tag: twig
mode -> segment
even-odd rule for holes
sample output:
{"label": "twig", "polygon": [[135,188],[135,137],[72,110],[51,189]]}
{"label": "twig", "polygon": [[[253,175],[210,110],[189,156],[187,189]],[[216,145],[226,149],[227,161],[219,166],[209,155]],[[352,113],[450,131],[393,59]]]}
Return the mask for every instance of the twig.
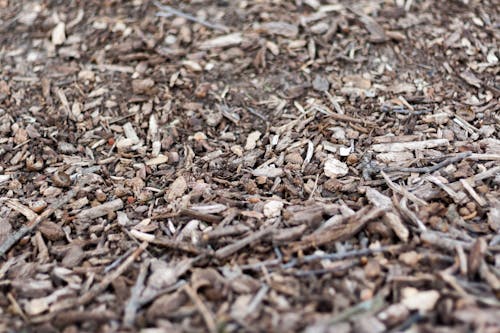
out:
{"label": "twig", "polygon": [[464,188],[479,205],[483,207],[487,205],[487,202],[481,197],[480,197],[469,183],[469,182],[463,179],[460,179],[460,181],[462,185]]}
{"label": "twig", "polygon": [[69,326],[73,324],[86,323],[84,322],[101,323],[108,322],[112,320],[116,319],[116,314],[110,310],[105,310],[99,309],[97,310],[87,311],[77,310],[67,311],[56,316],[53,322],[55,327],[65,327]]}
{"label": "twig", "polygon": [[415,203],[419,205],[424,205],[424,206],[428,205],[427,202],[419,198],[415,195],[403,187],[394,183],[382,170],[381,174],[389,187],[390,189],[399,194],[406,197]]}
{"label": "twig", "polygon": [[320,232],[316,232],[303,237],[300,241],[290,243],[290,250],[293,252],[297,252],[312,247],[319,246],[337,241],[342,241],[357,234],[370,221],[381,216],[384,212],[384,210],[377,207],[365,206],[353,215],[349,216],[344,224],[326,228]]}
{"label": "twig", "polygon": [[25,322],[29,322],[29,320],[19,304],[13,295],[9,292],[7,295],[8,300],[11,302],[13,310],[19,315],[22,317]]}
{"label": "twig", "polygon": [[416,150],[427,149],[445,146],[449,146],[449,140],[445,139],[431,139],[429,140],[421,141],[399,142],[395,142],[375,144],[371,146],[372,150],[378,153],[391,152],[399,152],[412,150]]}
{"label": "twig", "polygon": [[22,238],[26,235],[32,232],[40,223],[46,219],[51,215],[58,209],[65,204],[70,200],[80,191],[80,187],[78,186],[69,191],[66,196],[57,201],[52,204],[40,215],[35,219],[31,221],[25,226],[21,228],[9,236],[0,246],[0,257],[4,256],[9,249],[13,246]]}
{"label": "twig", "polygon": [[202,249],[197,247],[190,243],[186,242],[178,241],[170,239],[166,237],[157,237],[150,241],[151,245],[152,244],[163,246],[168,248],[186,252],[189,253],[198,255],[202,254],[208,255],[212,253],[211,250]]}
{"label": "twig", "polygon": [[331,267],[316,269],[296,270],[292,272],[293,275],[299,277],[306,277],[310,276],[326,274],[330,273],[346,271],[357,266],[359,266],[360,262],[360,259],[353,259],[348,262],[344,262],[334,267]]}
{"label": "twig", "polygon": [[383,105],[380,110],[383,112],[391,112],[403,114],[415,115],[419,115],[431,112],[433,110],[426,108],[419,110],[409,110],[403,107],[404,106]]}
{"label": "twig", "polygon": [[269,289],[269,285],[263,285],[259,290],[244,312],[243,318],[254,312],[259,304],[261,303]]}
{"label": "twig", "polygon": [[437,232],[428,230],[424,232],[419,236],[422,242],[436,246],[449,252],[453,254],[457,246],[461,246],[463,248],[467,250],[471,248],[472,244],[464,241],[448,238]]}
{"label": "twig", "polygon": [[179,10],[175,9],[170,6],[160,4],[159,2],[155,1],[154,3],[158,8],[165,12],[159,12],[155,15],[165,17],[170,17],[171,15],[175,15],[205,26],[212,29],[219,30],[226,32],[228,32],[229,28],[223,25],[218,24],[214,24],[198,18],[190,14],[185,13]]}
{"label": "twig", "polygon": [[140,295],[144,288],[144,284],[146,277],[149,265],[149,261],[146,261],[141,264],[139,273],[135,284],[131,291],[131,294],[124,311],[124,315],[123,320],[124,325],[130,327],[134,324],[137,311],[141,305],[140,302]]}
{"label": "twig", "polygon": [[238,266],[241,270],[260,270],[264,267],[266,267],[278,265],[282,263],[283,259],[283,257],[278,247],[274,248],[277,258],[275,259],[267,260],[254,263],[255,264],[250,264]]}
{"label": "twig", "polygon": [[386,172],[395,172],[393,171],[402,172],[427,173],[432,173],[451,164],[458,162],[472,155],[472,152],[469,151],[467,152],[460,153],[441,162],[437,164],[432,166],[420,167],[415,167],[405,168],[393,167],[383,168],[382,170]]}
{"label": "twig", "polygon": [[462,192],[457,192],[447,185],[443,183],[440,179],[436,177],[431,175],[427,175],[424,179],[436,185],[446,192],[457,204],[462,202],[465,198],[466,194]]}
{"label": "twig", "polygon": [[317,106],[313,108],[328,115],[329,117],[339,121],[344,121],[363,124],[371,126],[376,126],[376,123],[366,120],[356,118],[343,114],[335,113],[329,109],[321,108]]}
{"label": "twig", "polygon": [[184,215],[203,221],[210,223],[215,224],[219,223],[222,219],[223,218],[212,214],[211,214],[199,212],[195,210],[185,208],[181,210],[179,214]]}
{"label": "twig", "polygon": [[219,259],[222,259],[236,252],[242,248],[259,239],[267,235],[272,233],[276,226],[270,226],[253,233],[246,237],[235,242],[235,243],[231,244],[219,249],[215,252],[215,256]]}
{"label": "twig", "polygon": [[330,102],[334,107],[338,114],[342,115],[346,114],[340,105],[328,91],[324,91],[325,95],[326,95]]}
{"label": "twig", "polygon": [[309,200],[311,200],[313,198],[314,194],[317,189],[318,186],[319,174],[317,174],[315,180],[313,187],[309,196]]}
{"label": "twig", "polygon": [[53,306],[53,311],[49,314],[36,317],[31,320],[32,323],[40,323],[51,320],[54,316],[63,311],[75,307],[87,304],[104,291],[108,286],[128,269],[148,246],[148,242],[143,242],[115,271],[104,277],[102,281],[91,289],[79,297],[73,298],[65,299]]}
{"label": "twig", "polygon": [[402,213],[417,226],[421,232],[425,232],[427,229],[423,222],[407,207],[407,203],[408,199],[407,196],[403,196],[403,198],[399,201],[399,205],[397,205],[397,207],[401,212]]}
{"label": "twig", "polygon": [[219,227],[215,229],[207,232],[202,235],[202,239],[205,241],[209,241],[223,237],[237,235],[246,232],[250,230],[247,226],[243,225],[233,225],[235,226]]}
{"label": "twig", "polygon": [[213,314],[212,314],[202,301],[195,291],[187,284],[184,286],[184,290],[189,297],[191,299],[202,316],[208,329],[211,333],[217,332],[217,329]]}
{"label": "twig", "polygon": [[173,285],[160,290],[158,290],[153,293],[146,296],[142,295],[141,294],[141,298],[138,301],[141,307],[151,302],[155,299],[164,294],[169,293],[178,289],[182,287],[188,282],[182,279]]}
{"label": "twig", "polygon": [[105,267],[105,268],[103,272],[106,273],[110,271],[116,267],[127,257],[133,252],[133,248],[129,248],[125,253],[121,255],[112,262],[112,263]]}
{"label": "twig", "polygon": [[252,114],[263,120],[264,122],[268,122],[268,121],[267,117],[266,117],[257,111],[250,107],[247,107],[247,111]]}
{"label": "twig", "polygon": [[301,263],[306,263],[314,261],[325,260],[340,260],[375,254],[378,253],[390,252],[401,249],[403,247],[400,245],[395,245],[391,246],[382,247],[377,249],[365,249],[355,250],[338,253],[316,254],[308,255],[303,257],[299,259],[293,259],[288,262],[282,266],[283,269],[287,269],[292,268]]}

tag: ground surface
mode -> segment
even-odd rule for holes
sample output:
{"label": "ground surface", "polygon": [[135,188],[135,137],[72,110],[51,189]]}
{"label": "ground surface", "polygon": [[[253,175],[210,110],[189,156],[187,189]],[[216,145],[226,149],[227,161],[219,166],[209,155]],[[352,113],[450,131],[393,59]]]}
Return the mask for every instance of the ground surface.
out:
{"label": "ground surface", "polygon": [[150,1],[0,1],[0,255],[0,332],[108,332],[125,331],[162,332],[295,332],[498,332],[500,328],[500,257],[499,24],[498,1],[278,1],[164,1],[164,17],[155,16],[159,9]]}

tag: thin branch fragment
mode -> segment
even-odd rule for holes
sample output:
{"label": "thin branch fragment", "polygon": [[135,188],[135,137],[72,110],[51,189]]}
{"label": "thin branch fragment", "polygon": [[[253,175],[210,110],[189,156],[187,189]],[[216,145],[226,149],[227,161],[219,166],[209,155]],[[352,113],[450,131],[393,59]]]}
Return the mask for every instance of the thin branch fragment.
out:
{"label": "thin branch fragment", "polygon": [[141,307],[140,300],[140,295],[144,288],[144,284],[148,270],[149,262],[145,261],[141,265],[138,276],[135,284],[131,291],[131,294],[126,306],[125,307],[123,322],[125,325],[130,327],[134,324],[137,310]]}
{"label": "thin branch fragment", "polygon": [[443,168],[447,166],[458,162],[472,155],[472,152],[468,151],[469,152],[460,153],[443,161],[432,166],[422,167],[418,167],[404,168],[396,167],[384,168],[383,171],[388,172],[392,172],[396,171],[401,172],[427,173],[432,173]]}
{"label": "thin branch fragment", "polygon": [[383,209],[376,207],[368,207],[368,206],[361,209],[353,215],[347,218],[347,223],[340,225],[331,227],[321,231],[321,232],[311,234],[306,236],[300,241],[292,243],[291,246],[292,251],[295,252],[311,247],[344,240],[355,235],[370,221],[383,215],[384,211]]}
{"label": "thin branch fragment", "polygon": [[271,226],[266,228],[265,228],[253,233],[248,236],[222,248],[217,250],[215,253],[215,256],[220,259],[226,258],[227,257],[234,253],[253,242],[258,240],[263,237],[272,234],[275,227]]}
{"label": "thin branch fragment", "polygon": [[208,329],[211,333],[213,333],[217,332],[217,328],[215,323],[214,316],[205,305],[195,291],[187,284],[184,286],[184,290],[189,297],[191,299],[202,316]]}
{"label": "thin branch fragment", "polygon": [[177,241],[173,240],[166,237],[156,237],[155,239],[151,240],[150,244],[153,244],[163,246],[168,248],[186,252],[198,255],[201,254],[209,254],[210,252],[209,250],[205,250],[201,248],[199,248],[191,244],[192,243]]}
{"label": "thin branch fragment", "polygon": [[403,248],[401,245],[395,245],[393,246],[387,246],[374,249],[369,248],[349,251],[338,253],[314,254],[305,256],[299,259],[293,259],[288,262],[282,266],[283,269],[287,269],[292,268],[302,263],[307,263],[315,261],[326,260],[340,260],[376,254],[377,253],[394,252]]}
{"label": "thin branch fragment", "polygon": [[424,206],[428,205],[427,202],[419,198],[415,195],[407,190],[403,187],[394,183],[382,170],[381,174],[389,187],[390,188],[397,193],[401,195],[406,197],[415,203],[420,205],[424,205]]}
{"label": "thin branch fragment", "polygon": [[49,314],[30,319],[32,323],[39,323],[51,320],[54,316],[63,311],[79,306],[86,305],[99,295],[115,280],[120,276],[129,268],[148,246],[148,242],[143,242],[117,269],[103,278],[103,280],[81,296],[80,297],[65,299],[58,303],[54,304]]}
{"label": "thin branch fragment", "polygon": [[170,17],[171,15],[175,15],[205,26],[212,29],[228,32],[229,28],[223,25],[211,23],[196,17],[190,14],[185,13],[179,10],[167,5],[163,5],[156,1],[154,3],[159,9],[164,12],[158,12],[156,16]]}
{"label": "thin branch fragment", "polygon": [[222,219],[223,218],[212,214],[204,213],[191,209],[183,209],[180,211],[180,215],[184,215],[203,221],[214,224],[219,223]]}
{"label": "thin branch fragment", "polygon": [[27,226],[21,228],[9,236],[0,246],[0,257],[6,254],[7,251],[13,246],[22,238],[26,235],[32,232],[40,223],[46,219],[51,215],[58,209],[68,202],[81,190],[78,186],[71,190],[65,196],[49,206],[45,211],[34,220],[28,223]]}

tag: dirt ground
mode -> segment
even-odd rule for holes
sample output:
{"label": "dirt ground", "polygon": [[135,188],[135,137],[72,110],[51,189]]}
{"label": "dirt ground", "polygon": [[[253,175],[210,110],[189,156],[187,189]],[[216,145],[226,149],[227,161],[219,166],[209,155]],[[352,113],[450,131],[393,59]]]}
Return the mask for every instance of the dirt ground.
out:
{"label": "dirt ground", "polygon": [[326,0],[169,1],[75,0],[0,0],[0,332],[9,332],[368,332],[500,332],[500,74],[499,70],[500,4],[497,0],[398,0],[348,1]]}

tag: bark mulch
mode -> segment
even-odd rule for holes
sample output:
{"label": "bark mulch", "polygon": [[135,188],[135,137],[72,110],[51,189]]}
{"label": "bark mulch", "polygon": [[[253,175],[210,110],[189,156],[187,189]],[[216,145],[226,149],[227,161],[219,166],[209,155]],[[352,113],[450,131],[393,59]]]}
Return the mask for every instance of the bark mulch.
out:
{"label": "bark mulch", "polygon": [[174,1],[118,0],[92,1],[0,0],[0,331],[11,332],[404,332],[500,332],[500,83],[499,61],[500,19],[498,1],[454,0],[337,1],[333,0]]}

